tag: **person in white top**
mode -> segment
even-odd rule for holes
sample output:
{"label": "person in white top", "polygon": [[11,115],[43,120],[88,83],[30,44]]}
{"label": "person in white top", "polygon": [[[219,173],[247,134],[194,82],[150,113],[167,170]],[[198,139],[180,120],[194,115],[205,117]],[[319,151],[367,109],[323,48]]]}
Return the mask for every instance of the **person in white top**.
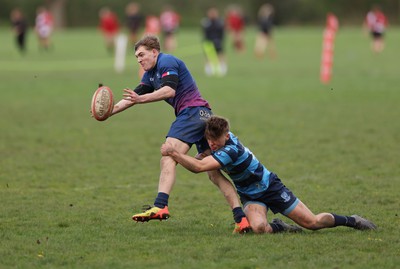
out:
{"label": "person in white top", "polygon": [[386,29],[388,25],[388,21],[387,18],[381,10],[379,6],[377,5],[376,5],[367,13],[364,24],[366,30],[367,28],[372,38],[372,42],[371,47],[374,52],[379,53],[383,51],[385,45],[384,42],[384,34]]}
{"label": "person in white top", "polygon": [[39,48],[42,49],[47,50],[51,47],[51,42],[50,38],[53,31],[53,17],[51,13],[44,7],[40,6],[37,10],[37,14],[35,22],[35,31],[38,37],[39,41]]}

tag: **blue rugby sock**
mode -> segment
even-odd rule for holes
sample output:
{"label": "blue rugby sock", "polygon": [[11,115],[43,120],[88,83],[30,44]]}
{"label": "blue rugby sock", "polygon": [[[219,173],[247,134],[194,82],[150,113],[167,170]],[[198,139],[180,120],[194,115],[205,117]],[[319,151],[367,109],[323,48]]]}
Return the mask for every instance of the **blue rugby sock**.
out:
{"label": "blue rugby sock", "polygon": [[161,208],[165,208],[163,207],[168,206],[168,203],[169,195],[165,193],[161,192],[159,192],[155,200],[154,205],[155,206]]}

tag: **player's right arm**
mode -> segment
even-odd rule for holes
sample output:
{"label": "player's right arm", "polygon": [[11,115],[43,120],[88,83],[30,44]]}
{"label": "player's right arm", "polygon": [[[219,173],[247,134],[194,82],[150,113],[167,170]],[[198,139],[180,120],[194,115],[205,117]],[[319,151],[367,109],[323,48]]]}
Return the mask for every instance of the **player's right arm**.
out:
{"label": "player's right arm", "polygon": [[[121,100],[116,104],[114,106],[111,116],[118,113],[123,111],[132,106],[136,103],[131,100],[132,99],[127,99],[124,94],[124,98]],[[124,89],[125,93],[127,91],[131,91],[132,93],[133,94],[138,96],[150,93],[154,91],[154,89],[150,86],[140,83],[133,91],[129,89]]]}
{"label": "player's right arm", "polygon": [[164,156],[169,156],[173,158],[177,162],[190,171],[194,173],[197,173],[209,171],[216,170],[221,168],[221,164],[215,159],[211,156],[208,156],[200,160],[185,154],[179,152],[172,148],[171,144],[164,143],[161,148],[161,154]]}
{"label": "player's right arm", "polygon": [[175,90],[169,86],[164,86],[162,87],[156,91],[146,94],[140,95],[135,92],[131,90],[127,89],[124,90],[124,99],[132,103],[133,104],[143,104],[153,102],[155,102],[168,99],[169,98],[173,98],[175,95]]}

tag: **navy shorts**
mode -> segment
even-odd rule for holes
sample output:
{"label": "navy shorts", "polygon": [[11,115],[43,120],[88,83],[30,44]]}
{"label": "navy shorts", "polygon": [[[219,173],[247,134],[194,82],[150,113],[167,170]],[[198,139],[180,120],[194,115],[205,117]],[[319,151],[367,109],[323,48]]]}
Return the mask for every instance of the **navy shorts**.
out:
{"label": "navy shorts", "polygon": [[195,145],[199,154],[210,148],[204,136],[206,121],[212,114],[211,109],[204,107],[188,107],[181,111],[177,116],[176,120],[173,122],[167,135],[167,137],[170,137],[178,139],[186,143],[190,146]]}
{"label": "navy shorts", "polygon": [[274,214],[279,213],[284,215],[288,215],[297,205],[299,203],[299,199],[283,184],[276,174],[271,173],[269,179],[269,185],[266,191],[260,197],[255,199],[247,196],[243,194],[239,194],[242,203],[244,207],[250,204],[258,204],[266,207],[271,210]]}

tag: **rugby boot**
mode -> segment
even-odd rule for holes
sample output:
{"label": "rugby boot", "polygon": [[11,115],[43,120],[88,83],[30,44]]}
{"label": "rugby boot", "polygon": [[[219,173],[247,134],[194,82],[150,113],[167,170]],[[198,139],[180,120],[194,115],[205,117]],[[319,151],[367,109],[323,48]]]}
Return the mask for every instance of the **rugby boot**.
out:
{"label": "rugby boot", "polygon": [[167,220],[170,216],[168,209],[168,205],[163,208],[161,208],[153,206],[144,206],[143,209],[143,213],[136,214],[132,216],[132,219],[137,222],[147,222],[150,220]]}
{"label": "rugby boot", "polygon": [[235,227],[233,231],[233,234],[238,234],[236,233],[242,234],[247,233],[251,231],[251,228],[248,221],[246,217],[242,217],[241,221],[239,223],[235,223]]}
{"label": "rugby boot", "polygon": [[352,216],[355,220],[355,225],[354,229],[363,230],[376,230],[377,228],[377,226],[373,223],[372,222],[357,215],[352,215],[351,218]]}
{"label": "rugby boot", "polygon": [[276,218],[277,219],[273,219],[272,223],[275,224],[281,225],[283,227],[283,231],[281,232],[297,233],[302,232],[302,228],[296,225],[292,225],[288,224],[281,220]]}

